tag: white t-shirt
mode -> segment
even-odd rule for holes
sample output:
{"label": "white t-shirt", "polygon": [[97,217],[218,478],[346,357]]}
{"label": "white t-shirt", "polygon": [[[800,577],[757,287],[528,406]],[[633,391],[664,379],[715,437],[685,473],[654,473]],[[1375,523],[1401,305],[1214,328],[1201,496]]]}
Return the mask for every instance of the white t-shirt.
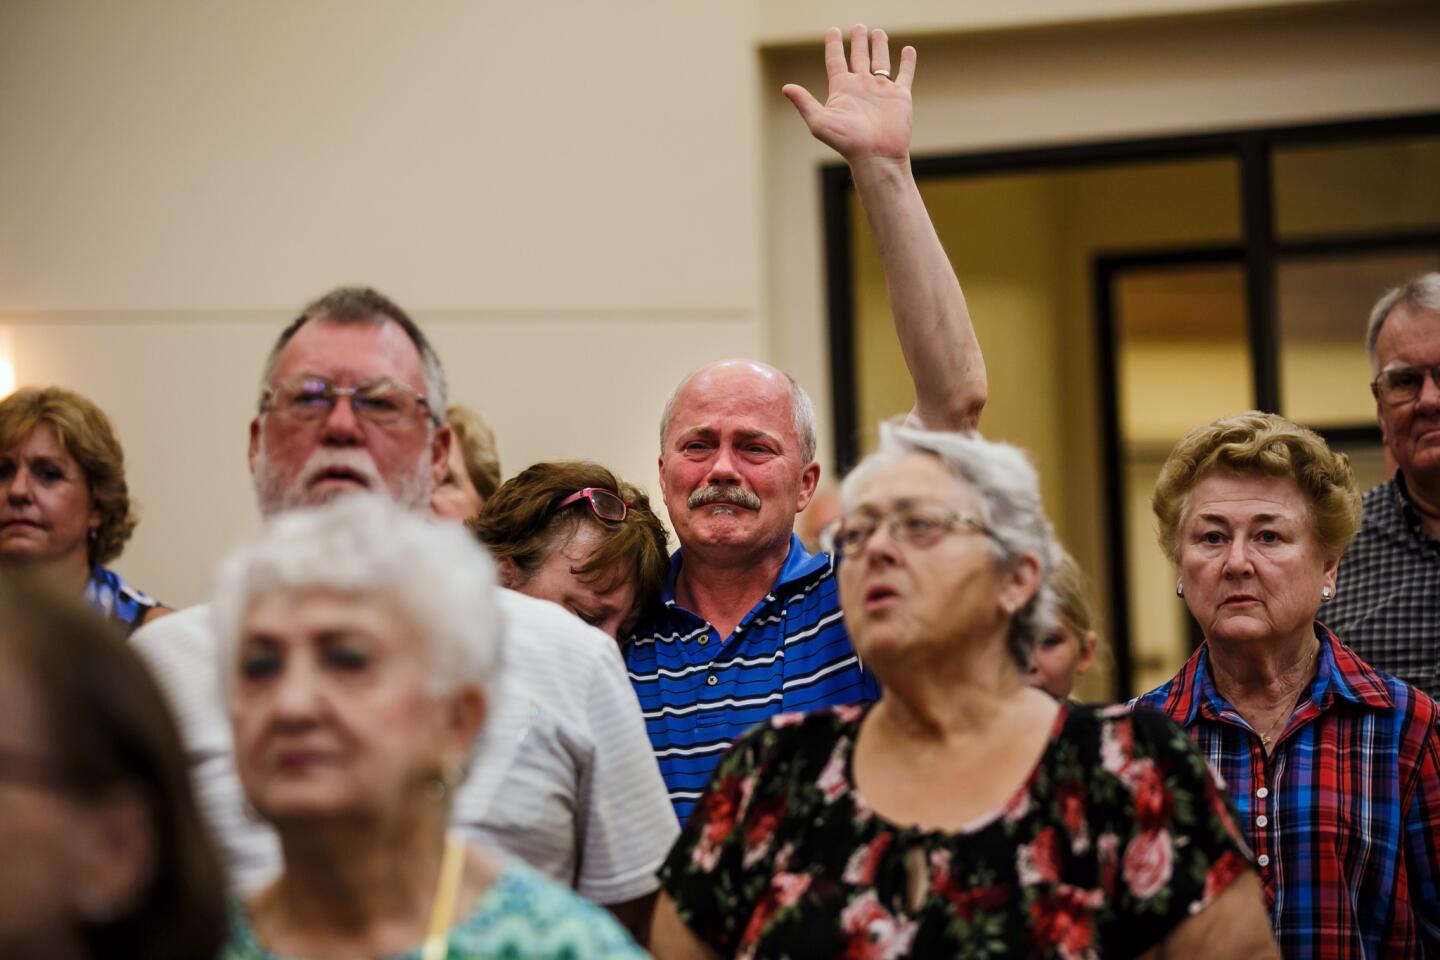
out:
{"label": "white t-shirt", "polygon": [[[578,620],[558,605],[500,589],[498,605],[505,619],[504,667],[489,691],[489,713],[472,769],[453,804],[452,822],[491,846],[512,855],[600,904],[618,904],[657,890],[656,873],[679,832],[623,662],[613,639]],[[161,618],[136,633],[133,640],[168,694],[182,732],[201,808],[221,847],[234,886],[248,893],[278,874],[282,858],[274,831],[248,811],[233,760],[230,723],[222,701],[216,639],[208,606],[201,605]]]}

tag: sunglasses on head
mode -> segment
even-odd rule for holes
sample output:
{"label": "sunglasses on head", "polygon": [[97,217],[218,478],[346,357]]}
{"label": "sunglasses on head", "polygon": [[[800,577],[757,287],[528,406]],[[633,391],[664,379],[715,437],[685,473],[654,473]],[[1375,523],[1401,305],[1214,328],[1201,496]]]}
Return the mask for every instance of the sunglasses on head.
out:
{"label": "sunglasses on head", "polygon": [[583,500],[587,502],[592,513],[600,520],[614,522],[621,522],[625,520],[628,510],[628,504],[615,492],[604,488],[594,487],[586,487],[566,497],[557,503],[552,512],[556,512],[570,505]]}

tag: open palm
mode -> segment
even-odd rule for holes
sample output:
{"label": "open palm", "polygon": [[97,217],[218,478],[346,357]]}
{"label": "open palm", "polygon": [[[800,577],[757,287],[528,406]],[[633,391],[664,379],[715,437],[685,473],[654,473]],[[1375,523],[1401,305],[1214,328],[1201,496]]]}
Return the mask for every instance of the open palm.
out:
{"label": "open palm", "polygon": [[827,99],[823,105],[801,85],[788,84],[781,90],[795,105],[813,135],[851,163],[869,157],[903,159],[908,156],[913,113],[911,92],[916,60],[914,47],[903,48],[899,68],[892,75],[887,37],[882,30],[869,31],[861,24],[851,30],[851,54],[847,61],[841,30],[832,27],[825,34],[825,59],[828,81]]}

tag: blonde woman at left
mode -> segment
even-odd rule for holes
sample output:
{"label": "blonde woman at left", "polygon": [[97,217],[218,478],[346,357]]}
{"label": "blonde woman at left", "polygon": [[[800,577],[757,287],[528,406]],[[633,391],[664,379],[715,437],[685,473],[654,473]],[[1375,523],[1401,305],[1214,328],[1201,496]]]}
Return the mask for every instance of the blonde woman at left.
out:
{"label": "blonde woman at left", "polygon": [[94,402],[70,390],[53,387],[21,389],[0,402],[0,560],[43,570],[62,584],[83,592],[87,602],[128,636],[141,625],[172,610],[128,584],[106,565],[120,556],[137,523],[125,478],[123,451],[107,416]]}

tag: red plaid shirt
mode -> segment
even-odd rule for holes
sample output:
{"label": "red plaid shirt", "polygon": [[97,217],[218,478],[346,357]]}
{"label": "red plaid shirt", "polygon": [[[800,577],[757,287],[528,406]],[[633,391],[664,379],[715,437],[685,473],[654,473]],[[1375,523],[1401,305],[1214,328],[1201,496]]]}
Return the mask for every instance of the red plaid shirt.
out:
{"label": "red plaid shirt", "polygon": [[1208,645],[1202,645],[1171,681],[1137,699],[1133,705],[1161,710],[1186,727],[1228,787],[1257,860],[1278,942],[1286,957],[1353,958],[1440,956],[1440,707],[1418,690],[1368,666],[1322,625],[1315,624],[1321,647],[1316,674],[1267,758],[1259,736],[1217,690],[1208,667]]}

